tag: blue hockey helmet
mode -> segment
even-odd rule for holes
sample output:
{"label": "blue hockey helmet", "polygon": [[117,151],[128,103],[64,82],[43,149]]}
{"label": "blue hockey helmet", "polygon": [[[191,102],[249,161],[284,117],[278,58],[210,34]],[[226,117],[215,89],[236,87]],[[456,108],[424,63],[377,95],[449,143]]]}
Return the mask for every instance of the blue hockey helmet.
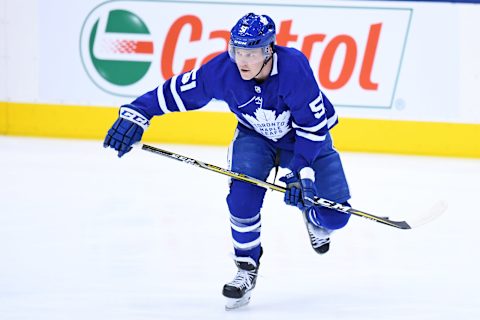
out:
{"label": "blue hockey helmet", "polygon": [[231,30],[229,45],[229,53],[232,60],[235,60],[235,48],[249,49],[260,48],[264,48],[264,53],[266,57],[268,54],[268,46],[275,44],[276,31],[275,24],[269,16],[265,15],[257,15],[253,13],[248,13],[239,20]]}

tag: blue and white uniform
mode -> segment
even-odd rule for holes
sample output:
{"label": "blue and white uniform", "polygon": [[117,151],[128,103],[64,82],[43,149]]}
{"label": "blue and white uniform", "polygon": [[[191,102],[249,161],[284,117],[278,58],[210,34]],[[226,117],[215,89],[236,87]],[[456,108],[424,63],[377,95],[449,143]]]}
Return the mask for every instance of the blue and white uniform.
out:
{"label": "blue and white uniform", "polygon": [[[242,80],[236,65],[230,58],[227,52],[221,54],[199,68],[173,77],[157,88],[139,97],[130,104],[152,117],[172,112],[181,112],[200,109],[213,99],[225,101],[238,120],[238,125],[230,148],[229,157],[231,170],[265,180],[276,164],[296,172],[305,167],[312,167],[315,172],[315,183],[320,196],[341,203],[351,198],[339,155],[333,147],[329,130],[337,124],[338,120],[334,107],[319,88],[307,59],[299,50],[275,45],[270,76],[264,81],[260,83],[255,80]],[[260,211],[266,189],[235,180],[231,185],[227,201],[230,213],[233,240],[236,256],[248,256],[258,261],[260,254]],[[339,229],[347,223],[349,216],[329,209],[326,214],[320,214],[318,223],[329,229]]]}

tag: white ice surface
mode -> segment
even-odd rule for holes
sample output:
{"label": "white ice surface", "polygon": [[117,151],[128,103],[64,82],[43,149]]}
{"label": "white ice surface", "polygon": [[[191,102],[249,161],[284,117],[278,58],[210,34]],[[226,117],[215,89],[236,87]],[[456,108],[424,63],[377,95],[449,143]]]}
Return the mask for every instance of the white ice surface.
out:
{"label": "white ice surface", "polygon": [[[221,288],[236,272],[229,255],[232,250],[227,207],[224,199],[227,193],[227,177],[138,150],[119,160],[113,151],[103,149],[100,141],[79,141],[0,137],[0,320],[48,320],[205,319],[323,319],[480,319],[480,212],[478,208],[480,160],[342,153],[343,160],[353,196],[351,203],[353,207],[378,215],[388,215],[394,219],[411,221],[417,218],[438,200],[446,200],[450,206],[445,214],[429,224],[409,231],[399,230],[357,217],[352,217],[348,226],[334,234],[330,253],[318,257],[310,247],[303,222],[297,210],[284,206],[281,194],[268,191],[263,209],[262,240],[265,251],[256,288],[249,307],[231,312],[225,312]],[[217,165],[226,166],[226,148],[163,145],[162,147]]]}

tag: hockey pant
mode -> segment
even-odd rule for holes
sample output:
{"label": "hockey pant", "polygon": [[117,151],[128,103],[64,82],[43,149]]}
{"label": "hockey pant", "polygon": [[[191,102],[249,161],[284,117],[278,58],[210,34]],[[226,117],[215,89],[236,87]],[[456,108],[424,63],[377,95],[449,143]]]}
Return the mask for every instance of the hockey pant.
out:
{"label": "hockey pant", "polygon": [[[241,257],[250,257],[256,261],[259,260],[261,249],[260,237],[261,227],[261,216],[260,212],[265,194],[267,189],[234,179],[233,178],[227,199],[230,215],[230,219],[235,255]],[[232,171],[242,173],[265,181],[276,164],[276,159],[279,159],[279,166],[287,168],[293,156],[293,152],[276,148],[272,143],[256,134],[250,134],[237,130],[229,151],[229,166]],[[331,138],[328,134],[322,149],[312,165],[315,172],[315,182],[318,192],[317,196],[341,203],[346,202],[350,197],[349,190],[339,155],[333,147]],[[315,207],[317,219],[314,223],[333,230],[344,227],[347,223],[350,215],[321,207]]]}

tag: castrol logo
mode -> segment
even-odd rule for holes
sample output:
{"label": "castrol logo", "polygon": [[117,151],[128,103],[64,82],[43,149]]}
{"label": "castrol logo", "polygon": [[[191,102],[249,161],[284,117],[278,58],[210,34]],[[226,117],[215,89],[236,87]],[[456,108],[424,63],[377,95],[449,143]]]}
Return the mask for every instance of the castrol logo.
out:
{"label": "castrol logo", "polygon": [[155,87],[174,75],[199,67],[227,49],[230,30],[239,18],[249,12],[269,15],[275,21],[277,30],[276,45],[294,47],[304,53],[321,88],[337,106],[379,108],[391,108],[398,80],[401,75],[402,60],[408,47],[408,32],[413,9],[397,7],[355,7],[304,5],[254,5],[231,3],[186,3],[171,1],[109,1],[94,8],[85,19],[80,34],[80,53],[83,66],[92,83],[100,89],[113,95],[135,97]]}

